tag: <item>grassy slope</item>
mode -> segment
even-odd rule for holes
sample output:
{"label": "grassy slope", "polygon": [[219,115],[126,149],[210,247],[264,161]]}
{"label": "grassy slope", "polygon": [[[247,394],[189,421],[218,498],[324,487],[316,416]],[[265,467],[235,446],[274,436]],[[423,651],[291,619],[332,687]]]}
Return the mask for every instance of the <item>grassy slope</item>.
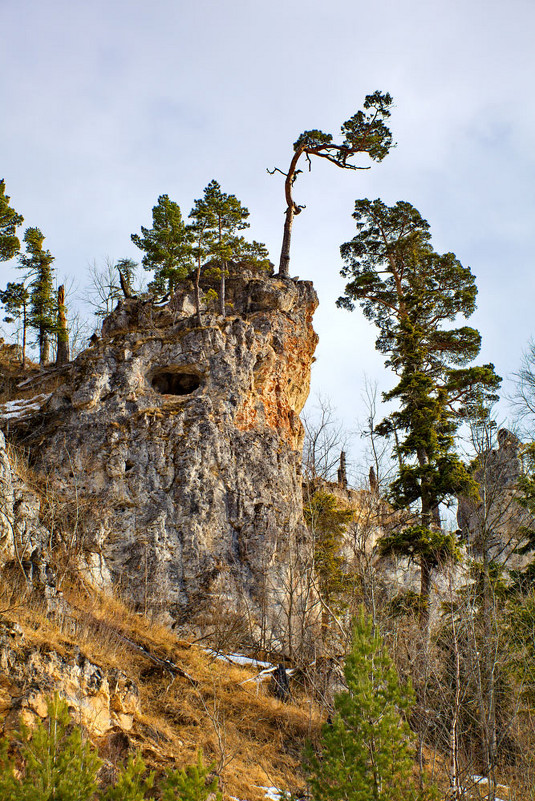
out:
{"label": "grassy slope", "polygon": [[[320,716],[308,699],[296,697],[292,703],[284,704],[269,695],[264,685],[257,692],[256,683],[245,681],[256,673],[246,668],[235,667],[207,655],[200,646],[177,638],[172,632],[141,615],[132,613],[119,601],[94,592],[72,587],[64,592],[72,614],[62,625],[47,619],[36,600],[29,596],[19,605],[4,612],[3,617],[20,625],[24,633],[25,648],[37,647],[45,653],[53,650],[70,657],[78,647],[83,655],[104,669],[119,668],[139,686],[142,710],[128,734],[132,748],[139,749],[150,766],[157,769],[194,763],[197,749],[202,746],[208,761],[215,761],[226,795],[252,800],[264,798],[264,793],[254,785],[274,785],[280,788],[295,791],[304,785],[299,766],[301,749],[306,738],[317,731]],[[169,659],[189,675],[190,679],[172,674],[123,641],[120,636],[125,636],[161,659]],[[5,676],[0,691],[5,709],[14,690]],[[104,737],[93,741],[109,758]],[[1,603],[2,610],[11,604]],[[4,587],[4,600],[9,591]]]}

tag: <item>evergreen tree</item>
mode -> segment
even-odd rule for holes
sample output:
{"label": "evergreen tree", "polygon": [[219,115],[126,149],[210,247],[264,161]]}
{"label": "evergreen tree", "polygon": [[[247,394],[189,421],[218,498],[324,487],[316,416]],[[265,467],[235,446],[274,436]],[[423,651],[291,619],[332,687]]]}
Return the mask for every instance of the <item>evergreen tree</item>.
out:
{"label": "evergreen tree", "polygon": [[[322,596],[328,608],[335,611],[343,607],[342,599],[350,587],[352,577],[347,569],[346,560],[342,551],[344,537],[348,524],[354,519],[355,513],[353,509],[342,506],[339,499],[324,490],[316,490],[304,508],[305,519],[313,535],[314,543],[314,565]],[[329,614],[325,609],[322,615],[322,625],[325,633],[329,625]]]}
{"label": "evergreen tree", "polygon": [[189,226],[192,242],[192,255],[195,263],[194,282],[196,311],[197,315],[198,325],[202,326],[200,287],[200,281],[202,268],[209,256],[210,251],[209,222],[205,214],[197,214],[197,206],[203,201],[197,200],[194,207],[189,216],[193,221]]}
{"label": "evergreen tree", "polygon": [[109,787],[106,792],[102,795],[102,801],[154,801],[154,797],[147,794],[152,790],[154,783],[154,771],[146,775],[146,766],[144,761],[138,753],[135,757],[130,756],[126,764],[119,773],[113,786]]}
{"label": "evergreen tree", "polygon": [[359,153],[366,153],[374,161],[382,161],[393,145],[391,132],[384,122],[390,117],[390,110],[393,101],[390,94],[377,91],[365,97],[364,111],[360,110],[341,126],[342,142],[336,145],[331,135],[318,130],[309,130],[300,135],[294,144],[294,153],[287,174],[277,168],[269,173],[280,172],[285,176],[285,198],[287,206],[279,267],[279,275],[289,276],[290,248],[291,236],[294,217],[301,212],[304,207],[296,204],[292,194],[294,184],[299,173],[298,164],[302,156],[306,157],[310,169],[312,156],[325,159],[343,169],[368,169],[354,164],[349,160]]}
{"label": "evergreen tree", "polygon": [[345,661],[344,673],[347,690],[335,696],[335,712],[332,720],[323,725],[320,751],[317,755],[309,747],[305,753],[304,765],[313,801],[407,801],[424,797],[416,788],[412,776],[412,762],[411,733],[403,715],[409,712],[413,699],[411,687],[401,687],[396,671],[377,630],[362,608],[354,626],[351,650]]}
{"label": "evergreen tree", "polygon": [[247,220],[249,212],[234,195],[229,195],[221,191],[218,181],[212,180],[205,189],[203,198],[195,201],[193,209],[190,215],[194,222],[194,230],[198,235],[202,230],[202,241],[206,253],[212,257],[217,265],[220,279],[220,293],[219,298],[221,315],[225,316],[225,281],[228,270],[228,263],[233,257],[238,256],[244,241],[237,235],[237,231],[249,227]]}
{"label": "evergreen tree", "polygon": [[88,742],[84,742],[80,727],[71,728],[67,703],[56,694],[48,703],[48,720],[40,723],[32,730],[22,725],[20,733],[20,752],[24,765],[21,778],[17,776],[15,761],[8,751],[8,742],[4,739],[0,745],[0,798],[4,801],[92,801],[97,786],[96,778],[101,762]]}
{"label": "evergreen tree", "polygon": [[152,209],[153,226],[150,230],[141,226],[141,236],[137,234],[132,234],[131,239],[144,253],[142,260],[143,267],[147,270],[154,270],[154,279],[149,285],[149,289],[157,295],[163,295],[174,290],[179,282],[189,275],[194,268],[192,253],[191,233],[183,220],[180,208],[176,202],[170,200],[168,194],[159,196],[157,205]]}
{"label": "evergreen tree", "polygon": [[6,261],[14,257],[20,251],[20,242],[16,235],[16,228],[22,224],[24,218],[9,205],[10,197],[5,194],[5,182],[2,178],[0,181],[0,261]]}
{"label": "evergreen tree", "polygon": [[214,801],[222,801],[222,795],[218,788],[218,780],[216,776],[209,782],[209,776],[214,766],[204,766],[202,751],[199,750],[196,765],[189,766],[184,769],[167,774],[162,785],[162,801],[206,801],[211,795]]}
{"label": "evergreen tree", "polygon": [[37,331],[37,339],[39,350],[40,364],[45,364],[49,361],[50,345],[50,340],[56,329],[56,305],[54,296],[52,263],[54,258],[49,251],[43,249],[44,236],[38,228],[28,228],[23,236],[26,247],[26,253],[20,257],[20,267],[28,271],[30,294],[30,306],[29,325]]}
{"label": "evergreen tree", "polygon": [[421,627],[428,631],[431,571],[445,558],[455,556],[455,539],[440,530],[439,505],[450,497],[475,491],[473,481],[454,449],[454,436],[461,420],[469,414],[475,414],[494,398],[500,380],[491,364],[478,367],[466,367],[479,353],[481,340],[479,332],[471,327],[448,328],[444,325],[460,316],[469,317],[474,310],[477,292],[474,276],[450,253],[439,255],[431,247],[429,225],[414,207],[402,200],[390,208],[379,200],[372,201],[365,199],[355,203],[356,236],[340,249],[346,264],[341,274],[350,280],[338,305],[352,310],[358,300],[366,317],[374,322],[380,331],[375,346],[388,357],[386,363],[399,378],[399,383],[383,398],[398,401],[400,407],[376,427],[376,433],[395,436],[400,473],[391,486],[391,500],[398,509],[419,504],[418,521],[382,541],[383,552],[402,554],[419,561],[421,575]]}
{"label": "evergreen tree", "polygon": [[130,294],[134,291],[133,288],[138,263],[129,258],[122,258],[117,261],[116,266],[123,288],[123,295]]}
{"label": "evergreen tree", "polygon": [[[127,762],[119,771],[114,784],[105,789],[98,790],[97,777],[102,763],[92,745],[83,739],[81,727],[72,724],[67,703],[56,694],[47,704],[48,717],[45,722],[39,721],[33,730],[23,724],[10,738],[4,737],[0,740],[0,801],[123,801],[154,801],[153,791],[155,774],[148,771],[141,755],[130,756]],[[162,778],[156,795],[165,801],[221,801],[217,776],[210,778],[214,765],[205,766],[200,751],[196,764],[183,769],[168,772]]]}
{"label": "evergreen tree", "polygon": [[5,290],[0,292],[0,301],[3,305],[7,316],[4,318],[4,322],[11,323],[20,320],[22,328],[22,367],[25,368],[26,356],[26,338],[28,323],[28,306],[30,295],[28,290],[24,283],[8,282]]}

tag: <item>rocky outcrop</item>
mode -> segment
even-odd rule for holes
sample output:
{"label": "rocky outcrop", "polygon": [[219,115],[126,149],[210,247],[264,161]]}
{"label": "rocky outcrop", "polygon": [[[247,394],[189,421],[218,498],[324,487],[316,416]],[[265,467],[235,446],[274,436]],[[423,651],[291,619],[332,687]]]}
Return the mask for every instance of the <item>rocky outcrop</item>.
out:
{"label": "rocky outcrop", "polygon": [[4,714],[3,728],[17,727],[20,719],[29,724],[47,716],[47,703],[56,691],[72,706],[76,708],[79,721],[97,736],[104,734],[115,726],[126,732],[131,729],[135,718],[141,711],[138,687],[119,669],[105,669],[89,660],[77,647],[70,653],[60,652],[49,646],[37,646],[28,642],[21,627],[5,620],[0,620],[0,670],[3,678],[0,682],[0,713]]}
{"label": "rocky outcrop", "polygon": [[457,521],[462,535],[476,559],[481,559],[486,551],[488,558],[507,565],[509,568],[518,569],[524,566],[527,561],[525,557],[515,552],[523,540],[522,531],[523,527],[533,527],[534,521],[527,511],[518,503],[519,492],[518,481],[523,471],[521,452],[522,444],[514,434],[506,429],[500,429],[497,435],[498,447],[485,449],[478,457],[474,474],[478,489],[479,498],[459,498]]}
{"label": "rocky outcrop", "polygon": [[112,585],[142,609],[154,611],[169,622],[189,620],[210,604],[244,615],[259,629],[281,633],[288,624],[287,598],[290,584],[298,579],[289,575],[291,556],[307,536],[303,521],[300,470],[302,430],[299,414],[308,395],[310,368],[317,339],[311,324],[317,300],[311,284],[246,275],[227,280],[228,315],[224,318],[205,311],[199,327],[189,284],[162,306],[145,299],[125,299],[104,323],[101,338],[66,369],[37,379],[34,392],[44,399],[36,412],[29,397],[24,413],[7,421],[11,431],[29,450],[34,470],[50,484],[57,496],[70,501],[71,524],[76,527],[77,547],[97,583]]}
{"label": "rocky outcrop", "polygon": [[5,577],[11,575],[29,589],[39,591],[40,597],[45,601],[47,610],[52,613],[58,603],[55,574],[47,559],[51,534],[42,521],[42,500],[38,491],[32,488],[29,473],[23,457],[16,449],[7,447],[4,436],[0,431],[0,569]]}

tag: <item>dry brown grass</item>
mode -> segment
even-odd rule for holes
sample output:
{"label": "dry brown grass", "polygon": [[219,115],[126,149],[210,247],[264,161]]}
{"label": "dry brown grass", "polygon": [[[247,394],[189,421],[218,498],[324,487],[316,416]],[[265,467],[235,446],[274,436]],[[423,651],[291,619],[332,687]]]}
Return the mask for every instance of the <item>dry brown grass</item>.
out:
{"label": "dry brown grass", "polygon": [[[206,654],[200,646],[178,638],[169,629],[133,612],[118,599],[73,584],[65,588],[65,597],[70,613],[62,620],[50,621],[38,599],[28,597],[23,604],[5,611],[4,616],[20,625],[24,633],[25,647],[31,646],[69,656],[78,648],[87,658],[105,669],[119,668],[135,681],[139,688],[142,712],[128,734],[132,747],[139,749],[151,767],[161,770],[192,763],[199,748],[203,748],[207,761],[214,761],[226,794],[255,801],[265,797],[261,786],[274,785],[283,789],[296,791],[304,785],[299,765],[301,749],[307,736],[316,734],[320,719],[319,711],[306,701],[284,704],[272,697],[261,686],[257,693],[255,683],[242,684],[255,673],[251,670],[230,665]],[[175,675],[126,642],[124,636],[160,659],[171,661],[188,675]],[[7,706],[4,690],[0,687],[0,717]],[[104,738],[98,745],[105,750],[106,743]]]}

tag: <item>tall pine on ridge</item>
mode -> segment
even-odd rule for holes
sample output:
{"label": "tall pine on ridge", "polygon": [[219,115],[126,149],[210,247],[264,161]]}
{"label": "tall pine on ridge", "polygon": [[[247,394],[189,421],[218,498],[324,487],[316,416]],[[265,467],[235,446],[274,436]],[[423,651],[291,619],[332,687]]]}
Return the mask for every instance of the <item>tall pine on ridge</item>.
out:
{"label": "tall pine on ridge", "polygon": [[220,183],[212,179],[205,189],[203,198],[195,200],[194,206],[190,216],[194,222],[194,230],[197,235],[197,254],[199,250],[199,241],[198,236],[202,231],[202,239],[207,252],[215,261],[219,272],[220,282],[219,303],[221,316],[225,316],[226,291],[225,284],[228,268],[228,262],[235,256],[239,255],[239,251],[243,241],[236,232],[250,226],[247,220],[249,212],[234,195],[230,195],[221,191]]}
{"label": "tall pine on ridge", "polygon": [[390,487],[390,498],[396,508],[418,507],[415,525],[404,527],[382,541],[383,552],[404,555],[419,562],[421,577],[420,619],[422,632],[427,640],[432,571],[444,558],[455,556],[456,544],[453,536],[442,531],[439,508],[443,501],[460,493],[469,494],[473,488],[472,480],[455,450],[454,436],[461,421],[468,413],[475,413],[492,398],[501,381],[490,364],[478,367],[466,366],[479,354],[481,339],[479,331],[466,326],[455,328],[444,327],[459,316],[467,318],[475,311],[477,290],[473,273],[458,261],[453,253],[439,254],[431,247],[429,225],[411,204],[401,201],[389,208],[381,201],[364,199],[355,202],[356,236],[340,248],[346,264],[341,274],[350,280],[337,304],[350,310],[358,300],[366,317],[380,329],[375,348],[387,356],[386,363],[398,377],[398,384],[383,398],[397,401],[399,405],[375,430],[380,435],[395,434],[400,473]]}
{"label": "tall pine on ridge", "polygon": [[43,250],[44,235],[38,228],[32,227],[27,229],[24,235],[24,242],[26,246],[26,253],[20,257],[20,268],[28,270],[30,298],[29,326],[37,331],[37,340],[39,348],[39,358],[40,364],[48,363],[50,356],[50,340],[56,329],[56,304],[54,295],[52,263],[54,259],[49,250]]}
{"label": "tall pine on ridge", "polygon": [[142,263],[145,270],[154,270],[154,279],[149,285],[149,289],[157,295],[163,295],[174,290],[180,281],[187,277],[192,271],[194,267],[191,248],[191,236],[188,228],[184,223],[179,205],[166,194],[159,196],[157,205],[152,208],[153,225],[151,229],[141,226],[141,234],[131,234],[131,240],[143,252]]}

